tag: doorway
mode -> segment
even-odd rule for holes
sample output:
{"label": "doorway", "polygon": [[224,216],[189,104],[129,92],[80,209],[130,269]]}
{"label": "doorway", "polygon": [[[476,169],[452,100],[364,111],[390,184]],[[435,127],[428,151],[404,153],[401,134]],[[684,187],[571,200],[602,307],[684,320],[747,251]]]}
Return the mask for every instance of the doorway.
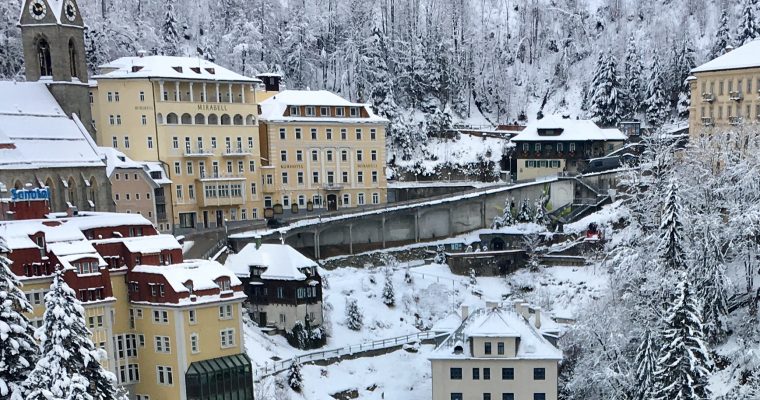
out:
{"label": "doorway", "polygon": [[216,213],[216,226],[218,227],[222,227],[224,224],[224,215],[223,210],[217,210]]}
{"label": "doorway", "polygon": [[209,218],[208,211],[203,211],[203,225],[205,229],[208,229],[209,227]]}
{"label": "doorway", "polygon": [[337,195],[333,194],[328,194],[327,197],[327,203],[328,211],[336,211],[337,209]]}

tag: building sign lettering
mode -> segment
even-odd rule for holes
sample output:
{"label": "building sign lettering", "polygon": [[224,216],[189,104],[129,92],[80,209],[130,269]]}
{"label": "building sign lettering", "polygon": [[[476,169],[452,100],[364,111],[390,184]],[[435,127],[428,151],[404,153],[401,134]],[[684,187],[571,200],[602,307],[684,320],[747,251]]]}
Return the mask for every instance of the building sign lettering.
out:
{"label": "building sign lettering", "polygon": [[49,188],[35,188],[33,189],[11,189],[11,197],[13,201],[40,200],[49,200]]}
{"label": "building sign lettering", "polygon": [[198,104],[198,111],[221,111],[226,112],[227,110],[227,106],[222,104]]}

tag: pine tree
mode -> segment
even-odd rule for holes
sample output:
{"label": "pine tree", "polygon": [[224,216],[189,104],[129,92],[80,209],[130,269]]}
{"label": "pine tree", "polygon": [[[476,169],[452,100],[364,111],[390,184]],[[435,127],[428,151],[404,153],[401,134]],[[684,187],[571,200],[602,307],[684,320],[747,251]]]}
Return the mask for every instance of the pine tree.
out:
{"label": "pine tree", "polygon": [[678,184],[674,179],[671,178],[661,216],[660,230],[661,234],[659,251],[661,257],[668,268],[675,271],[684,271],[686,268],[682,234],[683,228],[681,220],[681,201]]}
{"label": "pine tree", "polygon": [[539,272],[541,268],[540,259],[539,248],[541,240],[538,234],[532,233],[523,237],[523,247],[525,251],[527,258],[527,266],[530,272]]}
{"label": "pine tree", "polygon": [[517,221],[522,223],[529,222],[532,220],[532,215],[530,209],[528,205],[527,199],[523,199],[521,203],[519,211],[517,217]]}
{"label": "pine tree", "polygon": [[356,299],[347,299],[346,310],[346,324],[349,329],[357,331],[361,330],[363,323],[363,316],[360,311],[358,307]]}
{"label": "pine tree", "polygon": [[644,97],[642,81],[643,69],[642,63],[634,37],[630,37],[626,52],[624,68],[623,84],[625,88],[626,96],[625,95],[626,103],[625,107],[626,118],[635,118],[636,114],[641,110]]}
{"label": "pine tree", "polygon": [[21,284],[17,277],[10,270],[11,261],[1,254],[9,252],[5,243],[0,237],[0,400],[7,400],[26,378],[31,371],[38,356],[37,345],[34,339],[33,327],[22,312],[31,312],[32,308],[21,289]]}
{"label": "pine tree", "polygon": [[161,29],[163,43],[162,50],[162,54],[170,56],[178,56],[180,53],[180,38],[174,5],[177,0],[165,0],[165,9],[164,20]]}
{"label": "pine tree", "polygon": [[392,281],[392,273],[386,273],[384,286],[382,294],[383,302],[386,306],[391,307],[395,306],[395,296],[394,289]]}
{"label": "pine tree", "polygon": [[652,333],[649,328],[645,328],[644,335],[641,342],[637,348],[635,355],[634,362],[636,377],[636,388],[637,394],[636,399],[641,400],[649,400],[654,389],[655,381],[655,375],[658,361],[657,350],[657,345]]}
{"label": "pine tree", "polygon": [[604,126],[616,126],[625,116],[625,95],[622,83],[617,72],[617,65],[614,58],[611,54],[602,54],[599,59],[595,73],[594,82],[592,85],[592,94],[589,112],[591,119],[598,124]]}
{"label": "pine tree", "polygon": [[24,400],[35,400],[64,399],[71,394],[72,389],[76,390],[76,386],[71,386],[72,379],[78,374],[87,381],[88,391],[93,400],[126,400],[126,396],[116,388],[116,377],[100,365],[102,351],[95,347],[90,338],[90,333],[86,327],[84,309],[72,289],[63,281],[63,270],[59,267],[54,275],[51,290],[45,297],[44,325],[38,332],[40,340],[41,356],[24,383]]}
{"label": "pine tree", "polygon": [[704,342],[703,326],[700,309],[697,299],[691,291],[685,274],[681,274],[681,280],[677,286],[677,293],[673,304],[664,316],[662,338],[663,346],[660,352],[655,377],[656,387],[652,397],[656,400],[698,400],[707,399],[709,394],[707,383],[712,362]]}
{"label": "pine tree", "polygon": [[741,46],[760,37],[760,26],[757,21],[756,14],[758,10],[756,8],[756,0],[745,0],[745,4],[740,19],[740,24],[736,31],[735,41],[737,46]]}
{"label": "pine tree", "polygon": [[303,378],[301,372],[301,366],[299,362],[295,359],[288,370],[287,381],[290,388],[296,392],[300,393],[303,387]]}
{"label": "pine tree", "polygon": [[445,247],[442,245],[438,245],[436,250],[436,254],[433,261],[437,264],[446,264],[446,259],[447,259],[445,251]]}
{"label": "pine tree", "polygon": [[545,225],[548,221],[548,217],[545,211],[544,206],[544,199],[542,198],[537,200],[534,205],[534,209],[533,222],[540,225]]}
{"label": "pine tree", "polygon": [[649,124],[654,127],[659,127],[665,122],[670,114],[670,104],[664,91],[665,85],[665,79],[657,55],[655,55],[650,71],[647,89],[644,102],[646,113],[646,119]]}
{"label": "pine tree", "polygon": [[698,266],[692,274],[696,279],[695,290],[703,305],[703,317],[706,339],[711,343],[716,343],[725,336],[727,329],[725,318],[728,314],[728,305],[727,282],[722,252],[719,246],[720,241],[708,232],[699,245],[702,251]]}
{"label": "pine tree", "polygon": [[693,45],[687,36],[682,41],[679,47],[676,65],[677,70],[675,80],[676,87],[678,88],[676,108],[679,116],[684,119],[688,118],[691,96],[691,90],[689,82],[687,80],[690,75],[692,69],[696,67],[695,55]]}
{"label": "pine tree", "polygon": [[492,225],[492,229],[499,229],[503,227],[508,226],[514,225],[515,220],[512,214],[512,202],[508,197],[505,201],[505,205],[503,210],[503,214],[494,218]]}
{"label": "pine tree", "polygon": [[67,397],[66,395],[65,400],[94,400],[93,396],[88,393],[89,389],[89,381],[83,376],[77,373],[75,373],[72,377],[70,382]]}
{"label": "pine tree", "polygon": [[723,8],[721,12],[720,21],[718,29],[716,32],[714,43],[710,51],[709,58],[714,59],[724,54],[726,49],[732,42],[729,31],[729,21],[727,9]]}

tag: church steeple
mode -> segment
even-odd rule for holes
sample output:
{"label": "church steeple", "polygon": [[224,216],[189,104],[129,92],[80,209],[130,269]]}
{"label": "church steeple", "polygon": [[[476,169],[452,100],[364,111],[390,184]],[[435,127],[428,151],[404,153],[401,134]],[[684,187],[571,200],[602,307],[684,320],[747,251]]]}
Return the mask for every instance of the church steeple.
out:
{"label": "church steeple", "polygon": [[24,51],[26,77],[28,81],[42,81],[47,83],[49,89],[67,114],[76,114],[94,137],[89,99],[88,75],[85,55],[84,24],[79,7],[76,0],[25,0],[19,21]]}

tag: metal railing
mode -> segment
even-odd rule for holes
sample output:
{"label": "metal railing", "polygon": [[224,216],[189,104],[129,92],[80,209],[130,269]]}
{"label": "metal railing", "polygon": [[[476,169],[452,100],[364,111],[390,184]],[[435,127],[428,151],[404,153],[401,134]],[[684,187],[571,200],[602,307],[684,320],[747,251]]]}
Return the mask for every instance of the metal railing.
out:
{"label": "metal railing", "polygon": [[207,260],[209,259],[225,246],[226,246],[226,238],[221,240],[220,240],[211,248],[203,254],[202,259]]}
{"label": "metal railing", "polygon": [[427,331],[402,336],[389,338],[338,348],[312,352],[303,354],[289,359],[270,362],[261,367],[257,367],[254,372],[254,380],[258,381],[263,378],[289,369],[294,362],[301,364],[308,362],[328,360],[329,359],[338,359],[343,356],[359,354],[375,350],[385,349],[414,342],[428,339],[432,339],[438,336],[437,332]]}
{"label": "metal railing", "polygon": [[710,102],[714,101],[715,97],[713,93],[702,93],[702,100],[705,102]]}

